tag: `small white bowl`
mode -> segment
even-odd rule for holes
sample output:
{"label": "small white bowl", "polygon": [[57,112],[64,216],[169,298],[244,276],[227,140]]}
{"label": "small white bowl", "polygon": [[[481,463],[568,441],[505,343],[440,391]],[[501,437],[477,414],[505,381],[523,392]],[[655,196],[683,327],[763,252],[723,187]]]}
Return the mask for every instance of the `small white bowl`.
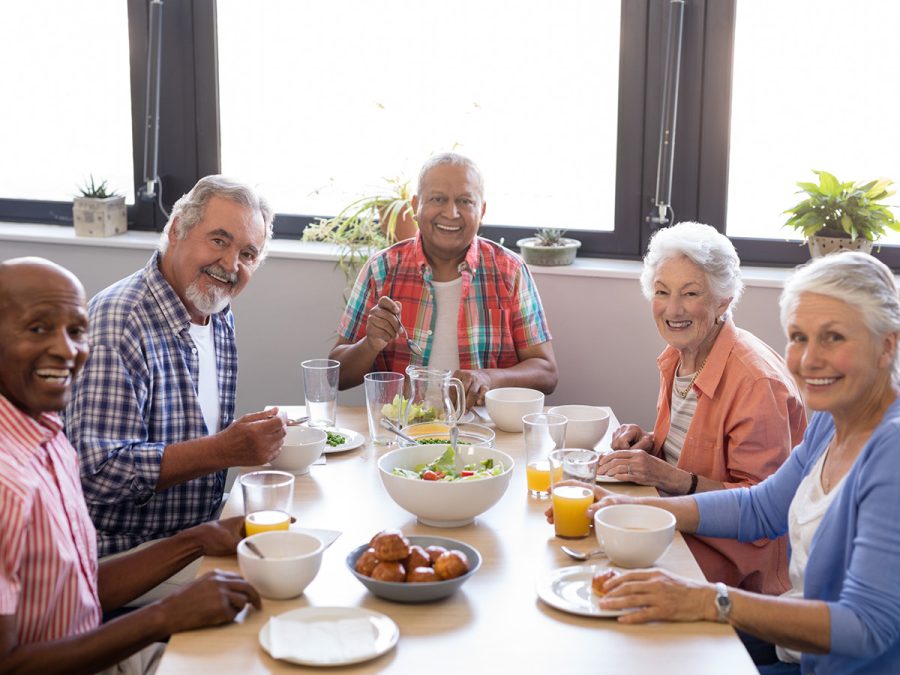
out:
{"label": "small white bowl", "polygon": [[617,504],[598,509],[594,514],[595,534],[598,542],[611,562],[619,566],[627,568],[650,567],[668,550],[673,539],[676,522],[675,516],[668,511],[654,506],[638,504]]}
{"label": "small white bowl", "polygon": [[506,387],[489,390],[485,395],[485,405],[492,420],[500,430],[512,433],[521,433],[523,429],[522,417],[527,414],[542,412],[544,404],[544,394],[538,390],[516,387]]}
{"label": "small white bowl", "polygon": [[572,447],[592,449],[604,436],[608,430],[610,414],[608,410],[598,406],[582,405],[563,405],[550,408],[547,413],[563,415],[567,418],[565,441],[567,447]]}
{"label": "small white bowl", "polygon": [[[263,597],[280,600],[300,596],[319,571],[325,545],[320,539],[309,534],[290,530],[281,530],[258,533],[244,539],[238,544],[237,553],[241,574]],[[261,558],[251,551],[246,544],[249,539],[265,557]]]}
{"label": "small white bowl", "polygon": [[405,510],[417,516],[420,523],[431,526],[447,528],[467,525],[498,502],[508,487],[513,471],[514,461],[511,456],[497,449],[483,446],[457,446],[465,465],[491,458],[496,462],[502,462],[504,469],[501,474],[485,478],[449,482],[441,481],[428,481],[395,475],[391,470],[398,468],[414,470],[417,466],[429,463],[444,453],[448,446],[428,444],[404,447],[389,451],[378,460],[378,466],[383,484],[390,497]]}
{"label": "small white bowl", "polygon": [[308,472],[310,465],[322,455],[327,441],[327,433],[322,429],[303,426],[291,426],[286,428],[286,433],[282,447],[278,456],[271,460],[270,464],[274,468],[300,475]]}

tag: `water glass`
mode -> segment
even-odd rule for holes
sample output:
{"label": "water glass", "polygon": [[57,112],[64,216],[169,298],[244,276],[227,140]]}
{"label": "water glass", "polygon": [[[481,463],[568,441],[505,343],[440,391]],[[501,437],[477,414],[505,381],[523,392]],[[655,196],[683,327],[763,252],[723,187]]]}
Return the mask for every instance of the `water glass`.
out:
{"label": "water glass", "polygon": [[399,427],[401,419],[404,382],[404,374],[393,372],[374,372],[364,375],[364,384],[366,399],[369,432],[372,443],[379,445],[389,445],[396,442],[398,436],[383,428],[380,423],[382,418],[386,418]]}
{"label": "water glass", "polygon": [[526,458],[526,474],[528,491],[531,496],[542,498],[548,497],[550,493],[550,473],[549,456],[552,451],[565,446],[565,440],[567,424],[567,419],[564,415],[541,413],[533,413],[522,416]]}
{"label": "water glass", "polygon": [[307,413],[309,417],[308,425],[312,427],[334,427],[336,420],[336,406],[340,365],[339,361],[328,359],[312,359],[301,362]]}
{"label": "water glass", "polygon": [[[596,451],[584,449],[558,449],[549,454],[552,507],[556,537],[575,539],[587,537],[590,533],[590,521],[585,511],[593,504],[594,496],[593,489],[600,455]],[[559,485],[563,481],[578,481],[587,485]]]}
{"label": "water glass", "polygon": [[255,471],[241,476],[239,480],[243,496],[245,519],[245,529],[248,536],[262,531],[288,529],[293,498],[295,477],[289,473],[281,471]]}

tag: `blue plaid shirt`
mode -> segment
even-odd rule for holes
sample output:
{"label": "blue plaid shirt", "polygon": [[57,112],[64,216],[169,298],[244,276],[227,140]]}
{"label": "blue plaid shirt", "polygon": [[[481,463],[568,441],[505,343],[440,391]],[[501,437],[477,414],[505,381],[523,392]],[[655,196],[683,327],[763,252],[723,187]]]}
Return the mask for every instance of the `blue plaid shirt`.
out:
{"label": "blue plaid shirt", "polygon": [[[73,389],[73,398],[65,413],[66,434],[79,453],[84,496],[98,535],[98,554],[102,556],[131,548],[146,541],[164,537],[213,518],[222,497],[226,471],[220,471],[182,483],[159,493],[155,491],[165,446],[209,435],[196,394],[199,377],[198,353],[189,334],[190,317],[181,300],[159,271],[159,253],[155,254],[143,269],[100,292],[89,303],[91,350],[89,358]],[[220,429],[232,422],[236,393],[237,361],[233,314],[227,309],[212,317],[220,402]]]}

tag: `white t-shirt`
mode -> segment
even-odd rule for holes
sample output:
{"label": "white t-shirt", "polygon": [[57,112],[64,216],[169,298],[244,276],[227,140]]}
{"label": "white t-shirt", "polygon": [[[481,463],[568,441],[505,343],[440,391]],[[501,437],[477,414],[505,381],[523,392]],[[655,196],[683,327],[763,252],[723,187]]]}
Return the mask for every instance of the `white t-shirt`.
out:
{"label": "white t-shirt", "polygon": [[[817,461],[814,467],[801,482],[790,505],[788,516],[789,538],[791,549],[789,576],[792,587],[781,596],[803,599],[803,592],[805,573],[812,541],[826,511],[840,491],[846,478],[846,473],[837,484],[826,495],[821,483],[822,470],[828,452],[824,452]],[[800,652],[776,646],[777,657],[783,662],[800,663]]]}
{"label": "white t-shirt", "polygon": [[220,408],[215,348],[213,337],[213,325],[211,321],[204,325],[190,324],[189,332],[197,351],[199,362],[199,382],[197,387],[198,399],[209,434],[213,434],[219,431]]}
{"label": "white t-shirt", "polygon": [[462,276],[454,280],[443,282],[432,281],[435,295],[436,317],[433,343],[428,364],[429,368],[443,369],[453,372],[459,369],[459,350],[457,329],[462,287]]}

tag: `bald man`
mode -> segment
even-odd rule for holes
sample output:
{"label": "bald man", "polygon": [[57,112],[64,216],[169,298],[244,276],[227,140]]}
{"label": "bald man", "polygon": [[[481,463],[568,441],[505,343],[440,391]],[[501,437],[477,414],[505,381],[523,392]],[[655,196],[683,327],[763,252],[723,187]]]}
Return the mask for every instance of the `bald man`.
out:
{"label": "bald man", "polygon": [[88,318],[83,287],[75,276],[58,265],[40,258],[19,258],[0,263],[0,513],[4,514],[0,537],[0,670],[50,673],[95,672],[119,663],[121,672],[145,672],[158,658],[163,647],[157,643],[174,632],[228,622],[248,603],[261,606],[257,592],[239,576],[217,571],[204,576],[164,599],[101,625],[102,613],[126,604],[202,555],[232,555],[242,533],[241,518],[197,526],[143,550],[98,565],[95,532],[83,498],[76,453],[64,435],[57,412],[69,402],[72,381],[88,357]]}

